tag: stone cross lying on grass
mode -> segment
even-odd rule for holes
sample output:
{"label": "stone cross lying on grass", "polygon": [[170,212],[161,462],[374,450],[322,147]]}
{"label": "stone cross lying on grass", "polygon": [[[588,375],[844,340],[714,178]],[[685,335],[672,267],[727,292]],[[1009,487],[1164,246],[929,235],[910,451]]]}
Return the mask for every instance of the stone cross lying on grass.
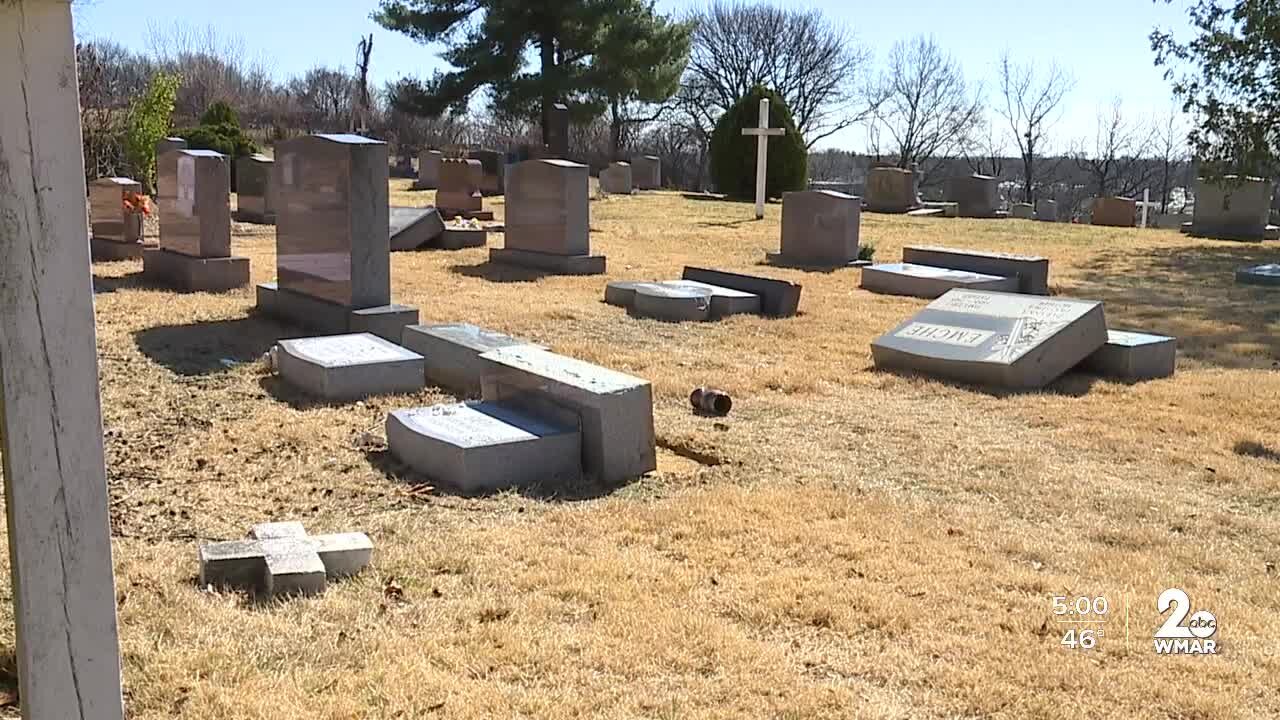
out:
{"label": "stone cross lying on grass", "polygon": [[759,105],[759,124],[757,128],[744,128],[741,133],[745,136],[757,136],[756,200],[755,213],[757,220],[763,219],[766,190],[768,138],[772,136],[781,136],[785,134],[785,128],[769,128],[769,102],[768,98],[761,98]]}
{"label": "stone cross lying on grass", "polygon": [[277,595],[314,595],[325,591],[328,578],[344,577],[356,574],[370,562],[373,542],[363,533],[348,533],[308,536],[301,522],[260,523],[253,527],[247,540],[210,543],[199,547],[200,584],[252,590],[268,598]]}

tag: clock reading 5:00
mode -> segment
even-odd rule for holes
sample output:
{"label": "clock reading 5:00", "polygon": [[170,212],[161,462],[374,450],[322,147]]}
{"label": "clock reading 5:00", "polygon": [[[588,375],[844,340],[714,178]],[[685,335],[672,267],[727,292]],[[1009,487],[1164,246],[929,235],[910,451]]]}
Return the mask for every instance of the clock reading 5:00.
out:
{"label": "clock reading 5:00", "polygon": [[1093,597],[1081,596],[1073,598],[1066,596],[1052,596],[1053,615],[1106,615],[1109,609],[1109,604],[1106,598],[1101,596]]}

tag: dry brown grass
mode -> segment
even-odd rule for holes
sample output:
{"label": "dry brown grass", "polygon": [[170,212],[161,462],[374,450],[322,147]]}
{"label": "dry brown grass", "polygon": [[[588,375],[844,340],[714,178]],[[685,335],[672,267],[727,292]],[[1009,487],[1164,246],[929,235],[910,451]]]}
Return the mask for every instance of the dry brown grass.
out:
{"label": "dry brown grass", "polygon": [[[1179,335],[1178,376],[1134,386],[1071,375],[1042,393],[1000,394],[872,370],[868,342],[925,302],[859,291],[857,271],[809,273],[755,267],[779,236],[779,206],[754,223],[749,205],[649,194],[593,202],[593,246],[609,256],[609,277],[561,278],[487,267],[483,249],[393,255],[394,296],[422,309],[424,321],[470,321],[653,380],[660,471],[607,494],[575,501],[514,493],[470,499],[429,490],[360,435],[379,432],[388,409],[449,399],[437,390],[340,406],[313,404],[266,377],[252,361],[276,339],[298,332],[250,315],[252,291],[186,297],[144,287],[135,262],[94,266],[127,702],[134,718],[572,718],[1273,717],[1280,715],[1276,562],[1280,562],[1279,294],[1232,284],[1234,266],[1275,256],[1262,246],[1196,241],[1172,232],[865,215],[862,234],[886,261],[916,241],[1050,256],[1054,292],[1104,300],[1111,325]],[[312,531],[366,530],[378,544],[373,567],[320,598],[254,607],[239,595],[204,593],[194,585],[196,540],[238,537],[255,521],[303,519]],[[674,325],[637,320],[600,301],[606,279],[677,277],[684,263],[762,272],[803,282],[802,316],[782,321],[740,316],[721,323]],[[1157,658],[1150,648],[1158,592],[1177,585],[1220,619],[1223,654],[1214,658]],[[1099,649],[1087,654],[1060,647],[1051,594],[1106,594],[1116,610]],[[273,230],[236,225],[236,251],[252,257],[255,282],[273,277]],[[726,388],[737,400],[729,419],[698,418],[686,407],[688,390],[702,383]],[[431,198],[395,180],[393,203],[426,204]],[[403,601],[383,590],[392,579],[403,587]],[[1130,640],[1125,642],[1121,608],[1128,603]]]}

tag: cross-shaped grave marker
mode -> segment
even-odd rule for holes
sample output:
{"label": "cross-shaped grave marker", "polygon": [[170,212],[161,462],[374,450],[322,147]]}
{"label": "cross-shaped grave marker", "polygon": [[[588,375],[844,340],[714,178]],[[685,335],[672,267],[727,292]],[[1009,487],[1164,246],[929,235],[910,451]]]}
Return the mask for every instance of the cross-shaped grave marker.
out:
{"label": "cross-shaped grave marker", "polygon": [[300,522],[289,521],[254,525],[247,540],[210,543],[199,547],[200,584],[253,590],[269,598],[276,595],[314,595],[325,591],[327,579],[355,575],[369,563],[372,552],[372,541],[363,533],[349,533],[309,536]]}
{"label": "cross-shaped grave marker", "polygon": [[756,200],[755,211],[757,220],[763,219],[766,189],[767,167],[767,153],[769,137],[781,136],[785,134],[785,128],[769,128],[769,102],[768,98],[761,98],[759,105],[759,113],[758,128],[744,128],[741,133],[745,136],[757,136]]}

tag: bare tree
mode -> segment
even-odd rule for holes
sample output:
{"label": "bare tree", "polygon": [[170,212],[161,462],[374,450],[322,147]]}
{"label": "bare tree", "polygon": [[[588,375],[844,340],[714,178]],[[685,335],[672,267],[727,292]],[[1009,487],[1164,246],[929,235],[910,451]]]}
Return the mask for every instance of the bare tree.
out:
{"label": "bare tree", "polygon": [[976,124],[961,152],[967,165],[973,172],[994,177],[1000,177],[1004,169],[1004,136],[993,124],[984,118]]}
{"label": "bare tree", "polygon": [[[890,52],[887,69],[880,80],[883,101],[874,113],[876,129],[869,133],[873,155],[890,154],[898,168],[919,164],[926,177],[932,173],[927,166],[935,158],[957,154],[969,143],[982,120],[981,88],[971,90],[966,82],[960,65],[940,49],[931,37],[919,36],[911,40],[897,42]],[[881,141],[889,144],[882,148]]]}
{"label": "bare tree", "polygon": [[148,31],[148,45],[161,69],[179,73],[183,79],[175,107],[175,115],[188,120],[197,119],[214,101],[223,100],[236,108],[244,121],[255,126],[263,121],[265,99],[274,89],[269,68],[262,62],[250,56],[242,39],[220,36],[212,26],[199,30],[177,23],[166,29],[152,24]]}
{"label": "bare tree", "polygon": [[1038,70],[1034,63],[1019,64],[1012,61],[1007,49],[1001,56],[999,64],[999,79],[1002,102],[997,103],[995,110],[1006,121],[1022,162],[1023,197],[1028,204],[1036,201],[1035,191],[1038,184],[1050,180],[1057,163],[1037,162],[1037,153],[1044,155],[1045,135],[1060,118],[1062,101],[1074,84],[1073,79],[1055,63]]}
{"label": "bare tree", "polygon": [[302,109],[304,126],[308,132],[321,131],[339,131],[346,128],[352,115],[354,78],[342,70],[323,67],[313,67],[301,77],[292,79],[289,84],[289,92],[299,103]]}
{"label": "bare tree", "polygon": [[1173,188],[1180,186],[1185,188],[1189,183],[1188,172],[1189,168],[1188,137],[1189,129],[1185,123],[1183,115],[1175,108],[1171,108],[1167,115],[1160,123],[1156,131],[1154,150],[1160,165],[1158,172],[1160,188],[1161,213],[1169,212],[1169,205]]}
{"label": "bare tree", "polygon": [[[712,120],[759,84],[775,91],[787,102],[795,121],[808,146],[864,119],[877,104],[870,87],[859,79],[867,76],[870,54],[843,25],[830,21],[817,9],[792,9],[724,0],[715,0],[689,17],[697,22],[689,64],[683,82],[705,106],[705,114]],[[709,134],[713,125],[704,118],[699,121]]]}
{"label": "bare tree", "polygon": [[368,87],[368,75],[373,43],[373,34],[366,37],[362,37],[358,45],[356,68],[356,80],[355,87],[356,95],[353,101],[353,111],[349,128],[351,132],[367,132],[369,118],[372,108],[370,93]]}
{"label": "bare tree", "polygon": [[1121,101],[1117,97],[1110,106],[1099,109],[1096,132],[1091,149],[1082,143],[1073,154],[1077,167],[1087,175],[1090,190],[1095,197],[1114,196],[1133,197],[1146,186],[1154,174],[1155,164],[1149,161],[1155,139],[1155,130],[1148,128],[1144,129],[1145,123],[1130,122],[1124,117]]}

